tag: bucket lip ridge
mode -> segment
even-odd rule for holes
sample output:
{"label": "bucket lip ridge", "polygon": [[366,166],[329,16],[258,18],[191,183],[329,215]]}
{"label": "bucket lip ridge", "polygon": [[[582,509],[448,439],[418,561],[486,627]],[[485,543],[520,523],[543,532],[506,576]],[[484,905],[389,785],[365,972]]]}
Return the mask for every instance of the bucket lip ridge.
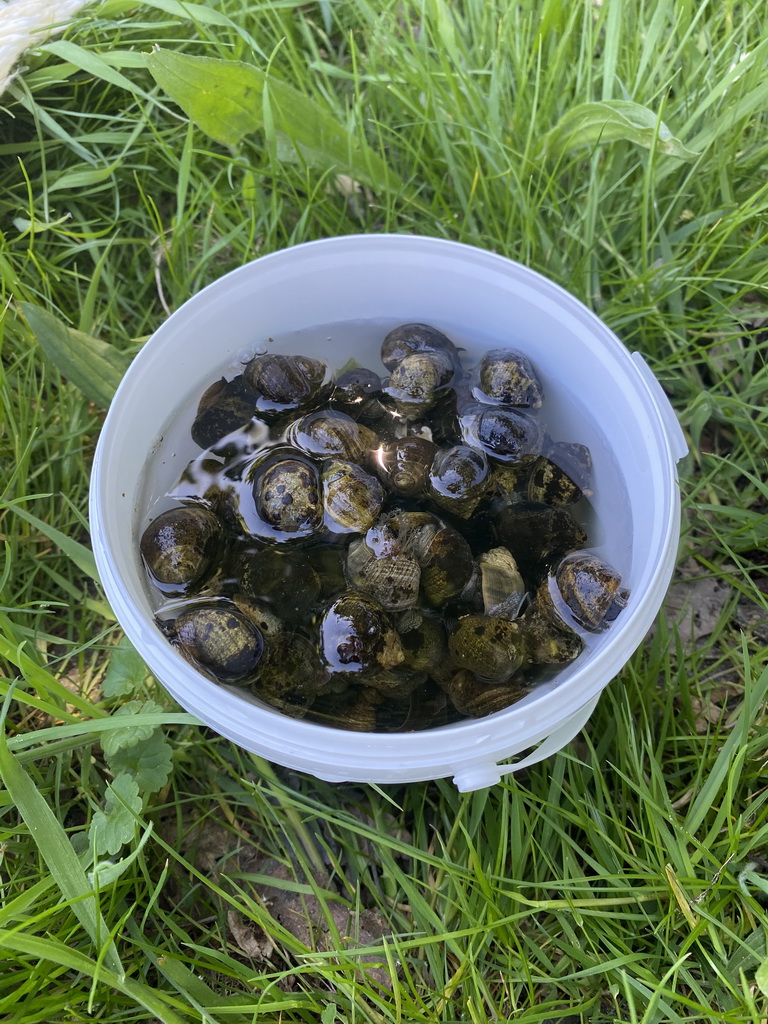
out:
{"label": "bucket lip ridge", "polygon": [[[445,738],[455,742],[451,764],[482,757],[492,761],[515,752],[514,726],[524,733],[524,722],[542,724],[535,704],[513,706],[487,719],[467,720],[452,727],[405,734],[349,734],[334,728],[293,720],[268,707],[257,731],[251,726],[245,741],[239,738],[244,715],[243,700],[223,690],[217,703],[223,721],[210,724],[236,741],[270,756],[318,762],[317,767],[337,765],[341,740],[350,759],[361,771],[384,753],[401,754],[410,761],[409,768],[434,762],[438,745],[442,753],[439,760],[446,761]],[[626,347],[603,321],[570,292],[542,274],[510,258],[466,243],[420,235],[385,233],[373,235],[355,234],[311,241],[256,258],[217,279],[191,297],[160,325],[138,354],[120,386],[141,370],[172,324],[182,322],[221,285],[252,273],[255,266],[276,267],[297,257],[298,251],[314,258],[334,250],[375,255],[375,246],[394,254],[401,246],[413,251],[438,251],[463,262],[472,261],[508,273],[510,264],[538,291],[548,292],[599,335],[623,363],[631,379],[643,380]],[[91,480],[90,509],[95,557],[104,588],[129,639],[142,651],[151,628],[129,599],[124,600],[124,590],[104,541],[106,526],[103,456],[112,422],[118,419],[119,397],[108,413],[97,445]],[[661,597],[646,593],[633,618],[636,642],[628,654],[611,641],[558,688],[558,712],[571,714],[603,689],[639,644],[655,616]],[[659,563],[656,570],[657,590],[667,586],[679,534],[679,498],[674,485],[674,464],[667,450],[668,459],[662,459],[664,482],[672,498],[667,528],[659,539]],[[178,700],[184,704],[184,676],[188,673],[200,689],[216,686],[203,678],[168,645],[167,650],[153,644],[148,664]],[[642,399],[649,414],[656,413],[659,444],[667,437],[657,403],[642,380]],[[509,735],[498,727],[501,720],[510,726]]]}

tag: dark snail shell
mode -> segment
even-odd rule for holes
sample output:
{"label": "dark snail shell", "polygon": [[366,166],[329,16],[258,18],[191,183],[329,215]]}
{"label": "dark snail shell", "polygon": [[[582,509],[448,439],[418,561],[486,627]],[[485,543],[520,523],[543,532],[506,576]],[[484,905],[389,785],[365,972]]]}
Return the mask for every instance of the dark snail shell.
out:
{"label": "dark snail shell", "polygon": [[197,414],[191,429],[192,438],[199,447],[206,449],[213,447],[228,435],[244,427],[257,414],[255,396],[246,385],[241,374],[229,382],[223,378],[207,389],[200,401]]}
{"label": "dark snail shell", "polygon": [[303,717],[322,688],[327,675],[322,666],[316,646],[306,637],[295,633],[282,633],[267,640],[264,655],[250,686],[253,694],[277,709],[294,717]]}
{"label": "dark snail shell", "polygon": [[404,660],[402,645],[380,603],[351,591],[338,596],[326,609],[320,623],[320,642],[324,664],[333,672],[360,673],[370,670],[394,668]]}
{"label": "dark snail shell", "polygon": [[365,424],[375,424],[389,413],[381,401],[382,387],[381,377],[372,370],[363,367],[359,367],[344,372],[336,378],[331,395],[331,402],[358,421]]}
{"label": "dark snail shell", "polygon": [[335,378],[332,396],[332,401],[349,405],[353,407],[357,406],[369,399],[378,397],[381,392],[381,377],[372,370],[364,367],[357,367],[344,372]]}
{"label": "dark snail shell", "polygon": [[187,609],[178,616],[172,626],[171,640],[187,659],[223,682],[237,682],[252,675],[261,657],[264,645],[262,636],[256,625],[230,605],[221,603],[213,605],[202,604]]}
{"label": "dark snail shell", "polygon": [[411,556],[423,567],[430,560],[429,552],[437,532],[443,529],[445,524],[436,516],[426,511],[396,509],[380,517],[366,536],[366,543],[379,554],[403,552]]}
{"label": "dark snail shell", "polygon": [[520,621],[520,626],[523,631],[526,653],[532,664],[563,664],[574,660],[583,650],[583,642],[580,636],[565,627],[565,623],[554,624],[551,616],[543,614],[536,604],[528,610]]}
{"label": "dark snail shell", "polygon": [[237,610],[257,627],[264,638],[274,637],[285,631],[283,621],[266,602],[255,599],[244,593],[235,593],[232,597],[232,601]]}
{"label": "dark snail shell", "polygon": [[556,442],[551,446],[546,455],[539,456],[532,464],[527,484],[527,496],[530,500],[543,502],[550,505],[565,506],[577,503],[585,493],[590,494],[589,488],[592,462],[590,450],[584,445],[567,442]]}
{"label": "dark snail shell", "polygon": [[408,419],[417,419],[425,414],[436,402],[441,392],[450,382],[454,373],[454,366],[449,356],[441,352],[417,352],[403,358],[394,368],[388,381],[382,392],[390,398],[399,414]]}
{"label": "dark snail shell", "polygon": [[289,356],[274,354],[256,356],[246,364],[243,371],[243,377],[246,384],[258,397],[257,407],[261,409],[269,409],[280,406],[297,408],[307,404],[316,396],[322,385],[326,374],[326,366],[322,361],[304,356]]}
{"label": "dark snail shell", "polygon": [[542,443],[542,430],[537,420],[525,412],[515,409],[484,407],[479,406],[461,416],[461,428],[465,443],[482,450],[490,457],[499,461],[514,464],[520,463],[524,457],[534,453],[538,454]]}
{"label": "dark snail shell", "polygon": [[498,682],[511,678],[523,664],[526,656],[523,633],[518,623],[503,618],[471,614],[460,618],[449,633],[448,644],[453,666],[458,669],[468,669],[479,677],[488,681]]}
{"label": "dark snail shell", "polygon": [[391,441],[381,446],[376,453],[375,468],[384,486],[391,492],[401,497],[414,498],[424,495],[428,481],[430,469],[438,448],[432,441],[420,436],[409,436]]}
{"label": "dark snail shell", "polygon": [[432,679],[428,679],[412,692],[408,701],[390,705],[379,712],[378,721],[379,728],[388,731],[412,732],[441,727],[459,719],[459,714],[451,704],[445,689]]}
{"label": "dark snail shell", "polygon": [[412,671],[439,675],[443,669],[447,648],[447,630],[442,618],[435,613],[425,613],[418,616],[418,621],[406,629],[400,629],[399,633],[405,656],[404,665]]}
{"label": "dark snail shell", "polygon": [[407,554],[399,552],[377,556],[363,538],[358,538],[349,546],[346,562],[346,574],[349,584],[361,593],[371,596],[387,611],[398,611],[413,605],[418,601],[421,572],[418,562]]}
{"label": "dark snail shell", "polygon": [[308,719],[321,725],[358,732],[377,732],[379,710],[386,700],[380,691],[370,686],[348,686],[344,691],[320,696],[314,702],[308,714]]}
{"label": "dark snail shell", "polygon": [[514,678],[508,682],[497,684],[482,681],[470,671],[465,669],[458,672],[453,676],[447,688],[447,694],[452,704],[460,714],[475,718],[480,718],[506,709],[519,700],[527,692]]}
{"label": "dark snail shell", "polygon": [[468,543],[458,531],[450,527],[443,527],[435,533],[426,551],[422,563],[421,587],[423,598],[428,606],[439,608],[460,594],[472,576],[474,564],[471,548]]}
{"label": "dark snail shell", "polygon": [[516,349],[495,349],[485,353],[478,366],[478,384],[473,392],[477,399],[491,404],[538,409],[542,403],[541,387],[529,359]]}
{"label": "dark snail shell", "polygon": [[384,500],[384,492],[377,478],[367,473],[358,464],[341,460],[330,460],[324,464],[322,474],[323,505],[326,527],[335,532],[347,532],[364,533],[376,520]]}
{"label": "dark snail shell", "polygon": [[410,323],[399,326],[388,333],[381,346],[381,361],[391,371],[405,358],[413,353],[440,352],[448,355],[453,366],[459,366],[459,357],[457,347],[444,334],[432,326],[421,323]]}
{"label": "dark snail shell", "polygon": [[145,529],[140,540],[140,551],[145,565],[151,577],[158,587],[168,594],[184,594],[194,585],[199,584],[209,571],[222,529],[218,517],[205,506],[184,506],[166,511],[157,516]]}
{"label": "dark snail shell", "polygon": [[289,429],[289,439],[293,445],[308,455],[325,459],[336,457],[359,463],[365,463],[378,446],[377,436],[371,429],[359,423],[343,412],[332,410],[321,410],[309,414],[295,421]]}
{"label": "dark snail shell", "polygon": [[541,503],[522,500],[506,504],[496,514],[494,520],[494,531],[499,544],[507,547],[521,567],[544,564],[549,565],[566,553],[582,546],[586,540],[586,532],[566,508],[549,506]]}
{"label": "dark snail shell", "polygon": [[622,586],[622,579],[617,570],[596,555],[586,552],[576,551],[563,558],[538,590],[536,601],[538,606],[556,622],[569,627],[575,625],[589,632],[603,632],[627,604],[630,592]]}
{"label": "dark snail shell", "polygon": [[261,519],[280,534],[291,536],[307,536],[317,531],[322,526],[323,516],[319,475],[316,468],[308,461],[302,458],[285,457],[266,461],[256,472],[253,490],[256,512]]}
{"label": "dark snail shell", "polygon": [[438,451],[433,461],[429,476],[429,495],[432,501],[446,510],[462,518],[470,518],[478,505],[486,496],[490,479],[488,461],[483,452],[465,445],[456,445],[451,448]]}
{"label": "dark snail shell", "polygon": [[251,597],[264,600],[277,615],[290,621],[303,621],[315,608],[321,589],[321,579],[308,552],[292,548],[285,550],[285,544],[278,547],[271,546],[248,552],[242,556],[238,568],[240,584],[244,592]]}

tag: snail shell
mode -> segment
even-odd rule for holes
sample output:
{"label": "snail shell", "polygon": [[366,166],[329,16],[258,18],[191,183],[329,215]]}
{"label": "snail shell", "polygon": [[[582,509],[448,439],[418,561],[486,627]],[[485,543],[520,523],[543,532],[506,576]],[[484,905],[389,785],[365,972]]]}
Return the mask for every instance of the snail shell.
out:
{"label": "snail shell", "polygon": [[540,586],[536,599],[537,605],[557,624],[564,624],[567,628],[574,624],[589,632],[603,632],[626,605],[629,597],[629,591],[622,587],[622,579],[617,570],[596,555],[586,552],[576,551],[562,559],[554,570]]}
{"label": "snail shell", "polygon": [[254,493],[256,512],[263,521],[280,533],[296,536],[307,536],[317,531],[323,523],[323,507],[320,498],[320,481],[316,468],[304,459],[287,457],[267,462],[256,474]]}
{"label": "snail shell", "polygon": [[369,669],[393,668],[403,662],[404,655],[401,643],[382,606],[372,599],[353,592],[346,592],[338,597],[327,607],[320,623],[320,636],[323,659],[330,671],[348,673],[361,673]]}
{"label": "snail shell", "polygon": [[562,664],[574,660],[583,650],[583,640],[563,624],[558,627],[534,605],[519,622],[523,630],[527,654],[533,664]]}
{"label": "snail shell", "polygon": [[442,389],[447,386],[454,374],[454,366],[449,356],[441,352],[418,352],[404,357],[394,368],[387,384],[382,391],[391,398],[398,412],[407,419],[417,419],[430,409],[436,402]]}
{"label": "snail shell", "polygon": [[478,407],[465,412],[460,418],[462,435],[466,444],[481,449],[489,456],[499,461],[514,464],[520,463],[524,457],[533,453],[539,453],[543,438],[540,425],[533,417],[520,410],[508,408],[486,408]]}
{"label": "snail shell", "polygon": [[429,493],[431,500],[441,507],[462,518],[469,519],[478,505],[487,494],[489,482],[489,471],[488,460],[483,452],[465,445],[456,445],[450,448],[438,451],[431,466],[429,477]]}
{"label": "snail shell", "polygon": [[436,614],[425,613],[419,617],[419,621],[408,628],[400,630],[400,637],[405,656],[404,665],[415,672],[423,672],[434,676],[439,675],[444,664],[447,651],[447,630],[441,617]]}
{"label": "snail shell", "polygon": [[201,398],[196,416],[191,428],[192,440],[203,449],[211,448],[228,435],[244,427],[256,414],[256,404],[254,394],[247,388],[241,374],[229,382],[223,378],[209,387]]}
{"label": "snail shell", "polygon": [[376,453],[375,462],[376,470],[383,484],[393,493],[401,497],[416,498],[424,493],[428,483],[430,469],[438,448],[434,443],[426,438],[417,436],[408,436],[404,438],[391,441],[381,446]]}
{"label": "snail shell", "polygon": [[470,614],[460,618],[449,633],[448,644],[453,665],[460,669],[467,669],[482,679],[495,682],[509,679],[522,665],[525,659],[524,637],[518,623],[498,617]]}
{"label": "snail shell", "polygon": [[542,403],[542,395],[540,385],[530,360],[522,353],[514,349],[493,349],[484,354],[478,366],[478,385],[473,391],[475,397],[481,401],[502,405],[538,409]]}
{"label": "snail shell", "polygon": [[495,615],[511,619],[516,617],[526,594],[526,586],[515,560],[506,547],[496,547],[478,556],[477,562],[481,576],[481,588],[484,611],[486,615]]}
{"label": "snail shell", "polygon": [[198,605],[183,612],[176,619],[172,626],[171,640],[192,663],[211,673],[218,679],[225,682],[236,682],[252,675],[261,657],[264,645],[262,636],[256,625],[229,604],[220,603],[215,605]]}
{"label": "snail shell", "polygon": [[418,601],[421,572],[418,562],[403,552],[377,556],[367,544],[364,538],[358,538],[349,545],[346,563],[346,573],[349,584],[359,591],[372,597],[387,611],[398,611],[414,605]]}
{"label": "snail shell", "polygon": [[330,460],[324,464],[322,473],[323,505],[327,527],[335,532],[348,532],[363,533],[372,526],[380,512],[384,499],[384,492],[377,478],[367,473],[356,463],[339,460]]}
{"label": "snail shell", "polygon": [[332,410],[322,410],[307,415],[294,422],[289,429],[289,437],[292,444],[310,456],[325,458],[335,457],[358,463],[364,463],[378,446],[377,436],[371,429],[359,423],[343,412]]}
{"label": "snail shell", "polygon": [[567,552],[579,548],[586,540],[586,532],[566,508],[522,500],[512,502],[499,509],[494,520],[494,529],[498,542],[509,549],[519,565],[525,567],[542,563],[547,564],[558,559]]}
{"label": "snail shell", "polygon": [[454,675],[447,688],[448,696],[457,711],[470,717],[479,718],[506,709],[520,699],[525,693],[525,689],[514,681],[501,684],[494,684],[481,681],[470,671],[462,670]]}
{"label": "snail shell", "polygon": [[434,535],[422,561],[421,589],[426,604],[432,607],[439,607],[460,594],[472,576],[474,564],[471,548],[463,536],[451,527],[442,527]]}
{"label": "snail shell", "polygon": [[386,335],[381,347],[381,358],[384,365],[391,371],[405,358],[412,354],[430,352],[441,352],[448,356],[453,366],[458,367],[459,363],[458,349],[448,337],[432,326],[421,323],[408,323],[395,328]]}
{"label": "snail shell", "polygon": [[140,540],[140,551],[145,565],[154,582],[167,594],[182,594],[201,581],[210,569],[217,544],[222,532],[219,519],[211,510],[202,506],[184,506],[169,510],[157,516],[145,529]]}
{"label": "snail shell", "polygon": [[254,695],[281,711],[295,717],[303,717],[320,690],[327,675],[324,671],[315,645],[307,638],[299,634],[285,632],[267,639],[264,655],[260,663],[255,677],[250,685]]}
{"label": "snail shell", "polygon": [[288,619],[301,619],[314,609],[321,589],[321,580],[307,552],[293,548],[284,551],[285,545],[271,546],[248,552],[240,559],[239,572],[240,586],[247,595],[269,605],[275,613]]}
{"label": "snail shell", "polygon": [[319,724],[359,732],[375,732],[378,727],[378,713],[385,700],[384,696],[375,688],[368,686],[349,686],[343,692],[323,695],[314,702],[308,717]]}
{"label": "snail shell", "polygon": [[268,409],[276,406],[297,407],[307,404],[316,396],[325,378],[326,366],[322,361],[304,356],[290,356],[269,354],[255,357],[246,364],[243,371],[243,377],[248,387],[259,396],[258,408]]}
{"label": "snail shell", "polygon": [[590,494],[589,487],[592,463],[591,454],[587,447],[581,444],[566,442],[555,442],[545,456],[540,456],[533,462],[527,484],[527,497],[533,501],[540,501],[550,505],[565,506],[577,503],[585,493]]}

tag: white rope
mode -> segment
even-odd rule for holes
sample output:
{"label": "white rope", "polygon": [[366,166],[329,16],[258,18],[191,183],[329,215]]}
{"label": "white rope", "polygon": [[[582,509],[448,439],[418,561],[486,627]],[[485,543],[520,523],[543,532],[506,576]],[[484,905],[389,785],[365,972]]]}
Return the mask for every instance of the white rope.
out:
{"label": "white rope", "polygon": [[58,31],[64,27],[64,23],[74,15],[88,0],[0,0],[0,94],[4,91],[14,76],[12,70],[19,56],[27,49],[40,42],[53,31]]}

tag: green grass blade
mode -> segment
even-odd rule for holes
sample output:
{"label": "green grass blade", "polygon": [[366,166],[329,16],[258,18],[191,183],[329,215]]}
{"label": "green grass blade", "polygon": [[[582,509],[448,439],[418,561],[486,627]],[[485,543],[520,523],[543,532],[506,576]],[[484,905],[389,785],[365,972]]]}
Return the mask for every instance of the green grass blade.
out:
{"label": "green grass blade", "polygon": [[571,109],[541,140],[541,153],[546,158],[559,156],[564,153],[620,141],[630,142],[645,148],[657,148],[663,153],[681,160],[691,160],[697,157],[698,152],[688,148],[678,139],[673,136],[670,130],[653,111],[639,104],[624,100],[607,100],[581,104]]}
{"label": "green grass blade", "polygon": [[0,502],[0,509],[6,508],[33,526],[55,543],[72,561],[79,568],[96,583],[100,583],[94,557],[91,549],[69,537],[59,530],[51,526],[31,513],[19,507],[16,503]]}
{"label": "green grass blade", "polygon": [[197,125],[219,142],[234,146],[249,134],[264,126],[263,97],[267,89],[274,128],[288,138],[311,165],[348,173],[358,180],[384,191],[392,184],[386,163],[364,143],[353,137],[335,117],[322,105],[275,76],[245,63],[177,53],[167,50],[157,49],[147,56],[147,66],[158,83],[182,108]]}
{"label": "green grass blade", "polygon": [[128,996],[165,1024],[184,1024],[184,1019],[168,1006],[167,1000],[159,996],[148,986],[140,982],[124,977],[123,972],[101,967],[97,962],[59,941],[14,931],[2,930],[0,934],[0,947],[16,951],[49,963],[65,967],[69,970],[81,973],[104,985],[110,986]]}
{"label": "green grass blade", "polygon": [[40,853],[65,900],[70,901],[74,913],[98,950],[106,943],[105,961],[111,970],[123,977],[124,971],[117,949],[99,909],[95,894],[87,879],[83,867],[62,826],[26,771],[17,762],[8,747],[4,731],[0,738],[0,774]]}
{"label": "green grass blade", "polygon": [[66,378],[78,387],[92,401],[104,409],[108,407],[130,361],[111,346],[91,336],[66,326],[50,313],[30,303],[22,302],[20,306],[31,329],[47,356]]}

